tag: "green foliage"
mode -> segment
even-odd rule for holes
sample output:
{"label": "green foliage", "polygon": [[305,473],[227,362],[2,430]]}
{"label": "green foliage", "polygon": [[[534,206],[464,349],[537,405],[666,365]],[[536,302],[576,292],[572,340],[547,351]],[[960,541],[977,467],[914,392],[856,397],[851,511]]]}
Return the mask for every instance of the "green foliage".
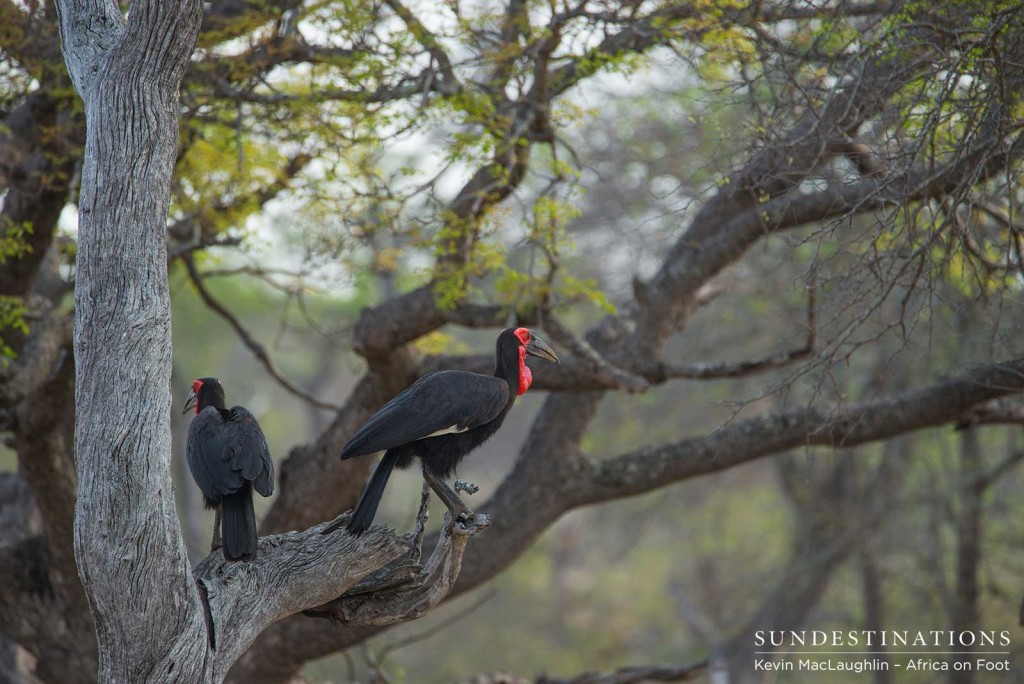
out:
{"label": "green foliage", "polygon": [[4,264],[10,260],[15,260],[31,252],[31,247],[26,240],[33,232],[31,224],[27,222],[17,224],[5,219],[4,229],[0,234],[0,264]]}
{"label": "green foliage", "polygon": [[5,296],[0,296],[0,368],[6,367],[16,356],[15,352],[4,340],[4,335],[12,331],[24,335],[29,334],[29,328],[25,320],[27,310],[21,297]]}

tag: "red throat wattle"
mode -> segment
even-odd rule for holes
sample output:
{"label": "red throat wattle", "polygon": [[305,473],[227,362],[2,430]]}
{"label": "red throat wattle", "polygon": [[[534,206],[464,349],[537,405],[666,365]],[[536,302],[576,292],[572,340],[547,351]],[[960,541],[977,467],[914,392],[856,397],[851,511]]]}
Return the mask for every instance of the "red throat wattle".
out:
{"label": "red throat wattle", "polygon": [[532,374],[531,369],[525,364],[526,356],[526,350],[525,346],[521,346],[518,351],[519,355],[519,368],[518,395],[525,393],[532,383]]}
{"label": "red throat wattle", "polygon": [[514,334],[521,343],[521,345],[518,350],[519,354],[519,372],[518,395],[525,393],[532,383],[532,372],[525,363],[526,355],[526,350],[525,345],[529,343],[531,335],[530,330],[524,327],[515,329]]}
{"label": "red throat wattle", "polygon": [[198,415],[200,411],[200,408],[198,399],[198,395],[202,386],[203,386],[203,382],[197,379],[193,381],[192,386],[192,391],[196,394],[197,398],[195,404],[195,414]]}

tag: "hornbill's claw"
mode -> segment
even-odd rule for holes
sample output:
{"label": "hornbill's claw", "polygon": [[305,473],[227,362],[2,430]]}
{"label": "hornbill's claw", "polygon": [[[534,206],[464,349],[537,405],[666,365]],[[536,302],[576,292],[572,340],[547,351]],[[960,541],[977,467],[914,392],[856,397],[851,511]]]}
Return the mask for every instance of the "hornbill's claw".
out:
{"label": "hornbill's claw", "polygon": [[460,519],[464,517],[470,517],[474,514],[461,500],[455,492],[442,480],[424,468],[423,475],[425,480],[433,491],[437,494],[446,507],[456,519]]}

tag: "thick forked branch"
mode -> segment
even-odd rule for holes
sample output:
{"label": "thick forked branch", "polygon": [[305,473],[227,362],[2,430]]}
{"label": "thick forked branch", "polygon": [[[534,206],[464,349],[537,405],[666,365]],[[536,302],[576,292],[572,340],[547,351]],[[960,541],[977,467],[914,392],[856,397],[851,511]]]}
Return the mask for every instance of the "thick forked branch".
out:
{"label": "thick forked branch", "polygon": [[260,538],[258,555],[254,561],[247,563],[227,562],[220,551],[212,552],[194,570],[195,581],[201,586],[207,612],[208,640],[214,647],[213,680],[220,681],[234,662],[266,627],[284,617],[328,602],[356,586],[366,577],[408,554],[408,539],[378,526],[359,537],[343,533],[323,535],[324,524],[307,530]]}
{"label": "thick forked branch", "polygon": [[490,525],[490,519],[484,515],[475,515],[466,521],[453,523],[450,515],[446,514],[444,530],[425,565],[421,566],[408,559],[365,580],[337,599],[307,612],[313,616],[330,618],[350,627],[365,626],[383,626],[411,620],[426,614],[448,595],[457,580],[468,539]]}

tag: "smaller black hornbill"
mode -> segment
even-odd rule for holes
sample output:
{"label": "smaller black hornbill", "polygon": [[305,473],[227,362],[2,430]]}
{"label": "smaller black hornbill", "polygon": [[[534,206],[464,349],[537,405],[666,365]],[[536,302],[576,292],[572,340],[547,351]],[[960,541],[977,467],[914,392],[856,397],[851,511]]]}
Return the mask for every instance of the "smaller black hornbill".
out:
{"label": "smaller black hornbill", "polygon": [[372,523],[382,495],[393,468],[406,468],[416,456],[421,460],[424,478],[458,520],[468,518],[472,513],[445,482],[463,458],[495,433],[512,407],[517,396],[523,394],[532,384],[532,372],[525,362],[528,354],[558,364],[558,359],[552,349],[527,328],[508,328],[501,332],[496,342],[496,366],[493,376],[463,371],[443,371],[427,374],[386,404],[357,431],[342,449],[341,459],[345,459],[387,450],[366,486],[348,523],[348,532],[361,535]]}
{"label": "smaller black hornbill", "polygon": [[[229,560],[249,561],[255,558],[257,547],[256,523],[252,497],[252,488],[264,496],[271,496],[274,488],[274,468],[263,432],[254,416],[244,407],[225,408],[225,394],[218,378],[207,377],[194,380],[182,413],[195,406],[195,415],[189,426],[186,451],[188,465],[194,479],[203,493],[205,506],[216,510],[221,526],[224,557]],[[215,519],[213,547],[217,545],[217,523]]]}

